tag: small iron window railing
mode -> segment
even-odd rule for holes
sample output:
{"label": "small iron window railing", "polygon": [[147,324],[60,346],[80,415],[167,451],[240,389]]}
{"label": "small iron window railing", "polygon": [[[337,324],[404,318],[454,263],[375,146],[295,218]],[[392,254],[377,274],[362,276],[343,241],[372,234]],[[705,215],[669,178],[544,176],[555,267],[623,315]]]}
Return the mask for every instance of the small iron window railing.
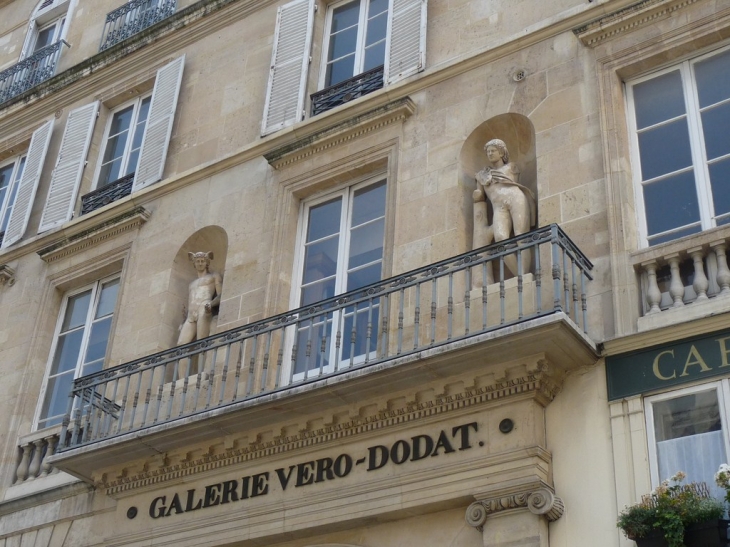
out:
{"label": "small iron window railing", "polygon": [[81,197],[82,202],[81,215],[89,213],[97,209],[131,194],[135,173],[133,172],[93,191]]}
{"label": "small iron window railing", "polygon": [[310,96],[312,105],[312,116],[315,116],[357,98],[382,88],[383,87],[384,67],[382,65],[330,87],[317,92]]}
{"label": "small iron window railing", "polygon": [[104,28],[101,39],[99,51],[102,51],[132,36],[174,14],[176,10],[176,0],[132,0],[107,14]]}
{"label": "small iron window railing", "polygon": [[54,76],[61,50],[63,45],[70,46],[64,39],[40,49],[25,59],[0,72],[0,104],[5,102],[23,93]]}

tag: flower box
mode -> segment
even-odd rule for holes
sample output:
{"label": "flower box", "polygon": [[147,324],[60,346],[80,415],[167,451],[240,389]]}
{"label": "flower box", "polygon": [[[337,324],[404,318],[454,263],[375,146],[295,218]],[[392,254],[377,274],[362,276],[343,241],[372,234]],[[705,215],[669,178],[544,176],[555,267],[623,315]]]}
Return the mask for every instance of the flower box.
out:
{"label": "flower box", "polygon": [[730,520],[718,519],[690,525],[686,527],[684,541],[686,547],[727,547],[730,543],[727,536],[728,528],[730,524]]}

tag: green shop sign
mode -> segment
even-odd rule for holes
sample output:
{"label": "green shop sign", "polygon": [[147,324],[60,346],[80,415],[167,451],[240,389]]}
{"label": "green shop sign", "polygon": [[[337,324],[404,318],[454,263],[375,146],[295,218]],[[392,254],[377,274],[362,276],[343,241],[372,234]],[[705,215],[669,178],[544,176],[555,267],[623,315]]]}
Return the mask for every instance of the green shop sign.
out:
{"label": "green shop sign", "polygon": [[608,400],[614,400],[647,392],[722,375],[730,375],[730,331],[723,331],[713,334],[687,339],[677,343],[659,346],[621,355],[607,357],[606,362],[608,393]]}

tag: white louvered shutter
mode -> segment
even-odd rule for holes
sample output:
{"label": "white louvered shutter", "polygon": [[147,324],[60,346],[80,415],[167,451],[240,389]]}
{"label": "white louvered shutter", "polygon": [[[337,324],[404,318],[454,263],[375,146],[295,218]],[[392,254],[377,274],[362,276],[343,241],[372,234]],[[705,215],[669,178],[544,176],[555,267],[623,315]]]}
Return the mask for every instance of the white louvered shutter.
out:
{"label": "white louvered shutter", "polygon": [[184,55],[158,70],[151,100],[150,109],[141,146],[140,157],[136,171],[132,190],[136,191],[161,180],[163,172],[177,104],[184,66],[185,57]]}
{"label": "white louvered shutter", "polygon": [[71,111],[68,117],[55,167],[53,171],[48,195],[38,231],[40,233],[61,225],[71,218],[76,201],[77,195],[91,140],[93,128],[96,121],[99,105],[99,100]]}
{"label": "white louvered shutter", "polygon": [[386,51],[385,70],[385,83],[390,84],[422,70],[425,65],[425,51],[427,12],[427,0],[390,0],[390,14]]}
{"label": "white louvered shutter", "polygon": [[307,77],[310,57],[315,6],[314,0],[296,0],[278,8],[271,65],[262,124],[262,136],[298,122],[303,118]]}
{"label": "white louvered shutter", "polygon": [[38,186],[41,173],[52,133],[53,123],[52,120],[45,123],[33,133],[26,159],[25,165],[16,196],[15,202],[2,243],[2,248],[8,247],[21,239],[25,233]]}

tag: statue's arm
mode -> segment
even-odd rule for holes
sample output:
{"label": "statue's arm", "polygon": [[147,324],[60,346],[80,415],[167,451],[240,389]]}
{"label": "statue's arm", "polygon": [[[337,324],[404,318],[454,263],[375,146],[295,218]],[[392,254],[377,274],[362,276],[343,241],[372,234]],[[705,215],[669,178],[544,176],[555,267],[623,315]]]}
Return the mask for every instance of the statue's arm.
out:
{"label": "statue's arm", "polygon": [[218,306],[221,300],[222,284],[222,277],[218,272],[214,273],[215,293],[215,297],[211,300],[210,305],[212,307]]}

